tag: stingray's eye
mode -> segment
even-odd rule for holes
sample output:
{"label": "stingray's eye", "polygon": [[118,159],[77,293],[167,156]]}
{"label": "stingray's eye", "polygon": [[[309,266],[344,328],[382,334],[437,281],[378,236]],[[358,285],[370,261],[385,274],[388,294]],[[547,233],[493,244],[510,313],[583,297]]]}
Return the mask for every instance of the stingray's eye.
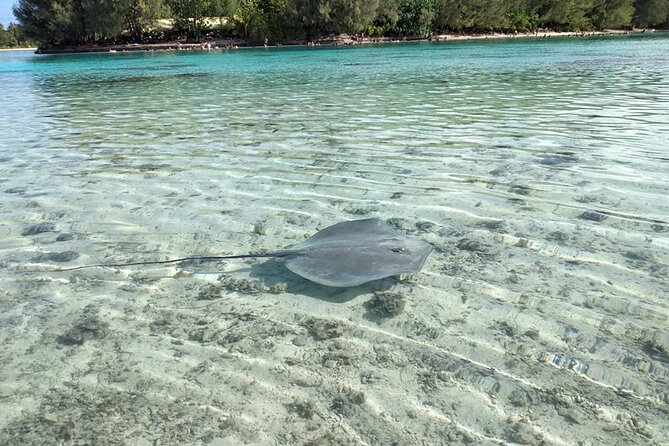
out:
{"label": "stingray's eye", "polygon": [[405,249],[401,247],[394,247],[396,248],[391,248],[391,251],[398,253],[403,251]]}

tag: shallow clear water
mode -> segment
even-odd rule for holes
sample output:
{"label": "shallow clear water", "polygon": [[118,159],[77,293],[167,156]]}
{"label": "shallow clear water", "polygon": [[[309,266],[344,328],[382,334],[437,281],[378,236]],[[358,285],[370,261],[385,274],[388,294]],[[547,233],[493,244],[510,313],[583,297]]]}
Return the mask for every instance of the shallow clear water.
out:
{"label": "shallow clear water", "polygon": [[[669,442],[665,419],[669,398],[669,36],[460,42],[379,46],[37,56],[24,52],[0,52],[0,233],[0,334],[4,348],[0,355],[0,438],[4,442],[46,444],[70,439],[95,442],[110,435],[121,443],[186,441],[195,444],[370,444],[457,443],[642,444]],[[288,247],[334,222],[376,216],[436,247],[421,274],[338,291],[313,284],[290,273],[277,262],[249,261],[54,272],[54,268],[95,263],[240,253]],[[369,309],[369,300],[385,292],[406,304],[398,317],[381,317]]]}

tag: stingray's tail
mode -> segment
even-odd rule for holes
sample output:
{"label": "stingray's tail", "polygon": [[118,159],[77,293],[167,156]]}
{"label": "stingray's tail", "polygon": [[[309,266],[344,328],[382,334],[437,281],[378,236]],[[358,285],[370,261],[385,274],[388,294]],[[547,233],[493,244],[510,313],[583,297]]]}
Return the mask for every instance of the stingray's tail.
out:
{"label": "stingray's tail", "polygon": [[158,261],[146,261],[130,262],[103,264],[95,264],[52,270],[55,272],[62,272],[93,268],[109,268],[142,265],[147,265],[170,264],[188,261],[213,261],[229,259],[255,258],[270,257],[284,257],[292,253],[286,250],[285,251],[281,251],[266,253],[253,253],[240,255],[220,256],[199,256],[187,257]]}

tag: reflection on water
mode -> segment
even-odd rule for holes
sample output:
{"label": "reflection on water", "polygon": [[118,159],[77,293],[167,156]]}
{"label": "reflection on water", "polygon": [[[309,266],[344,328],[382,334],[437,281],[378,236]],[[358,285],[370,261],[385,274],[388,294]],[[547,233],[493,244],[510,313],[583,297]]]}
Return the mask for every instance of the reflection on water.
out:
{"label": "reflection on water", "polygon": [[[0,231],[0,266],[4,378],[1,438],[40,442],[65,435],[94,443],[101,438],[91,426],[105,426],[125,439],[135,425],[149,426],[141,438],[207,442],[234,437],[238,443],[327,443],[330,430],[345,444],[505,442],[573,444],[584,438],[602,438],[613,445],[669,441],[660,421],[669,403],[669,313],[666,297],[669,293],[669,152],[669,39],[657,37],[586,40],[475,42],[361,47],[59,56],[0,55],[4,102],[0,112]],[[318,287],[288,272],[275,262],[236,261],[194,265],[55,273],[54,266],[252,252],[286,247],[335,222],[376,216],[436,247],[421,274],[345,290]],[[370,301],[398,298],[400,315],[388,318],[370,311]],[[129,420],[127,426],[111,425],[101,405]],[[181,422],[194,426],[190,435],[176,428]]]}

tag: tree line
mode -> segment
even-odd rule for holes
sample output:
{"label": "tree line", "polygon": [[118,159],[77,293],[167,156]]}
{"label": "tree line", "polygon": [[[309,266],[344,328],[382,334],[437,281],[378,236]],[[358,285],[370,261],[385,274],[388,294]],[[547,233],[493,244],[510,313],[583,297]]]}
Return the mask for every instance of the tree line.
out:
{"label": "tree line", "polygon": [[2,24],[0,24],[0,48],[33,47],[37,44],[30,39],[26,37],[22,30],[22,28],[14,24],[9,24],[6,30]]}
{"label": "tree line", "polygon": [[[93,43],[103,41],[123,41],[142,42],[184,36],[193,41],[200,41],[212,27],[210,18],[225,18],[214,31],[219,34],[257,40],[315,39],[344,33],[371,36],[425,37],[431,33],[454,32],[525,32],[546,29],[561,31],[581,31],[610,28],[669,26],[669,0],[19,0],[13,11],[25,36],[47,46]],[[159,19],[171,19],[171,29],[167,31],[155,28]]]}

